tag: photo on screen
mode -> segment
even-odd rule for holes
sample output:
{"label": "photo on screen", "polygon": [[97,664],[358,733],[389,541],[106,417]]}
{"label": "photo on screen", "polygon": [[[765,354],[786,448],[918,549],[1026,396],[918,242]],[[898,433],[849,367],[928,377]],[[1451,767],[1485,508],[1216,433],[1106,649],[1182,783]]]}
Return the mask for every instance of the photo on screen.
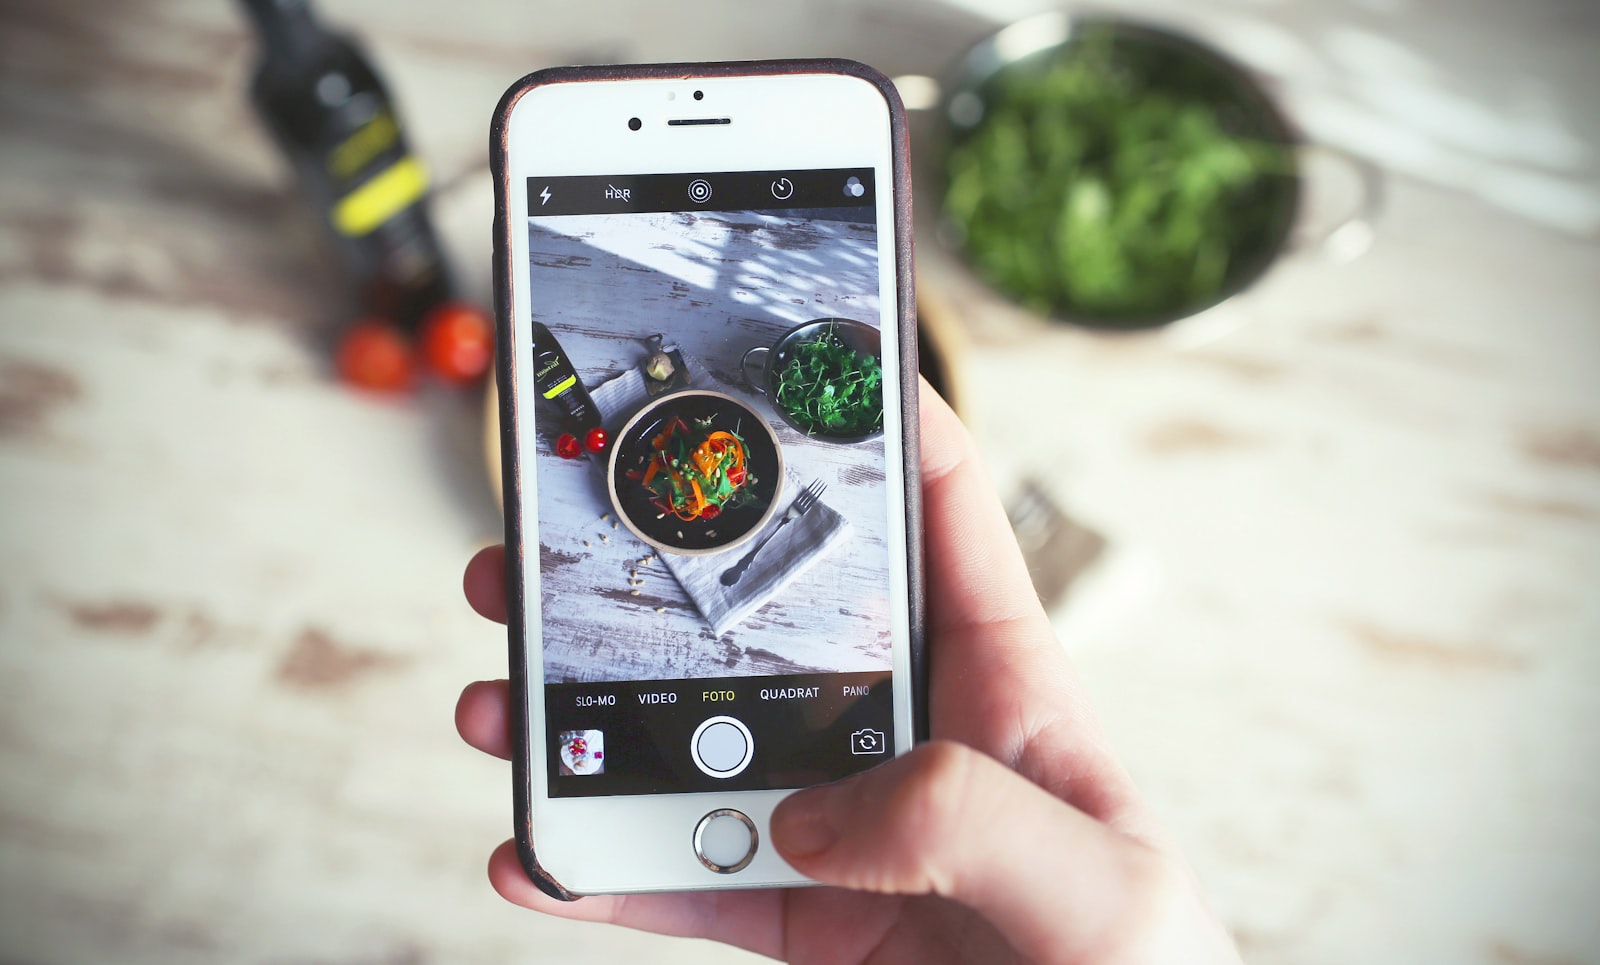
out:
{"label": "photo on screen", "polygon": [[879,258],[873,206],[808,209],[580,214],[528,218],[529,278],[538,432],[533,443],[538,522],[541,631],[546,684],[890,670],[890,494],[886,482]]}
{"label": "photo on screen", "polygon": [[603,731],[595,729],[560,731],[557,740],[557,753],[558,775],[563,776],[591,776],[605,773],[605,751]]}

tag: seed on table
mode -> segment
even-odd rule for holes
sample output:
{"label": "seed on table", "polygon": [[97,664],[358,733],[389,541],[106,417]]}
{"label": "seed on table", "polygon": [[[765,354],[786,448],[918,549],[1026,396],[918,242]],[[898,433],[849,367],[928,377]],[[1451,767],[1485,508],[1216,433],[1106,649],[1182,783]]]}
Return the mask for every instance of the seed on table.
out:
{"label": "seed on table", "polygon": [[609,543],[609,536],[605,534],[601,534],[600,538],[603,543]]}
{"label": "seed on table", "polygon": [[658,614],[665,613],[665,607],[656,607],[654,611]]}
{"label": "seed on table", "polygon": [[609,513],[604,513],[600,518],[601,521],[609,520]]}
{"label": "seed on table", "polygon": [[632,596],[637,596],[641,595],[639,590],[632,590],[630,592]]}
{"label": "seed on table", "polygon": [[612,523],[612,528],[613,530],[617,529],[618,525],[618,523],[614,521]]}

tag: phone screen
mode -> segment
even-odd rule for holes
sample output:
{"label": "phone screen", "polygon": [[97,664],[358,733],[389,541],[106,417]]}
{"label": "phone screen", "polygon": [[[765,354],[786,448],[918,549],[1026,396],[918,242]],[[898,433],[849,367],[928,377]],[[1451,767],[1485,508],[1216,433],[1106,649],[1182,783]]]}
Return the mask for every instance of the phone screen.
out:
{"label": "phone screen", "polygon": [[534,468],[538,531],[537,600],[542,648],[549,797],[795,788],[839,778],[879,763],[894,752],[895,577],[906,573],[899,451],[886,445],[885,414],[899,411],[893,272],[884,272],[875,171],[856,169],[527,178],[528,261],[536,438],[522,440]]}

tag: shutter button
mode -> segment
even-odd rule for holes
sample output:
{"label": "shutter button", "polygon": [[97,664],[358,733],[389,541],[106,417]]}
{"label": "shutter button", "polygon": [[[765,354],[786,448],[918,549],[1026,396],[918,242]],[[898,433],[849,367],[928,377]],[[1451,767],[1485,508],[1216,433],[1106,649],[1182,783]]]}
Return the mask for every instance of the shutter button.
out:
{"label": "shutter button", "polygon": [[696,729],[691,738],[691,757],[698,768],[709,776],[722,779],[734,777],[746,769],[753,756],[753,741],[750,731],[740,720],[726,716],[716,716],[703,721]]}

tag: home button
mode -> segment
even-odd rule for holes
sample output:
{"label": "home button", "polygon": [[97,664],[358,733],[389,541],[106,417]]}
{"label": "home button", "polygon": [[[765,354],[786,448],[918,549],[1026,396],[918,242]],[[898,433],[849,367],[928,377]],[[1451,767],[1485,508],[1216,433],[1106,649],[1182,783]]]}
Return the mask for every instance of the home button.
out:
{"label": "home button", "polygon": [[707,814],[696,825],[693,837],[694,850],[701,863],[711,871],[721,874],[732,874],[742,870],[749,865],[758,847],[759,837],[754,824],[745,814],[733,809],[718,809]]}

